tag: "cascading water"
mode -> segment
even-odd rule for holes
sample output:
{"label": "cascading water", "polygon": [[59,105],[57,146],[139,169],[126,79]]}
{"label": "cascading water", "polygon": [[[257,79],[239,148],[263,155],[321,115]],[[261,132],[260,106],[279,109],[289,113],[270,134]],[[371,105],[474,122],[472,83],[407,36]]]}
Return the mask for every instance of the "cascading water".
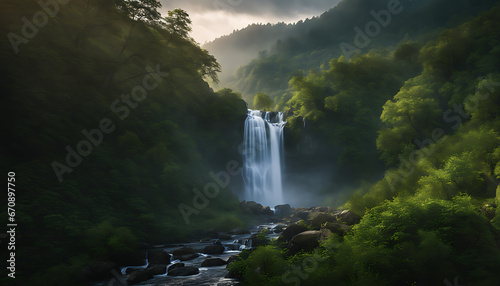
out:
{"label": "cascading water", "polygon": [[283,203],[282,184],[282,165],[284,153],[283,142],[283,129],[286,123],[283,119],[283,112],[265,112],[254,110],[248,110],[248,115],[245,124],[244,136],[245,150],[243,153],[244,164],[242,172],[245,188],[245,199],[258,202],[264,205],[273,207]]}

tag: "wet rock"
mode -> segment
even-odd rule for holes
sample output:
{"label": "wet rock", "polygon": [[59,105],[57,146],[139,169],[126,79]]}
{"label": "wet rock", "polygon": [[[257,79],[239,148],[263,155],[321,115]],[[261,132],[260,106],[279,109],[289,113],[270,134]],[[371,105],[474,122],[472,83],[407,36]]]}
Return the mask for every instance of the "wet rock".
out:
{"label": "wet rock", "polygon": [[186,276],[199,274],[199,269],[196,267],[190,266],[186,266],[184,267],[179,267],[175,268],[168,272],[168,275],[173,276]]}
{"label": "wet rock", "polygon": [[218,258],[207,258],[202,262],[201,267],[210,267],[226,265],[228,263],[222,259]]}
{"label": "wet rock", "polygon": [[177,249],[173,251],[172,250],[172,254],[175,256],[178,256],[187,254],[191,254],[196,253],[194,249],[193,248],[184,246],[184,247]]}
{"label": "wet rock", "polygon": [[169,267],[168,268],[168,272],[169,272],[174,269],[177,268],[183,267],[186,265],[183,263],[176,263],[174,264]]}
{"label": "wet rock", "polygon": [[189,247],[183,247],[178,249],[177,249],[171,252],[173,253],[174,259],[180,259],[181,257],[196,254],[196,252],[193,248]]}
{"label": "wet rock", "polygon": [[144,281],[146,281],[152,278],[153,278],[153,276],[149,271],[145,270],[137,270],[130,274],[130,275],[127,279],[127,281],[128,285],[140,283]]}
{"label": "wet rock", "polygon": [[167,271],[167,266],[165,265],[156,265],[149,267],[145,270],[147,271],[152,275],[158,275],[165,274]]}
{"label": "wet rock", "polygon": [[194,259],[200,256],[198,253],[193,253],[195,254],[189,254],[183,255],[178,257],[178,259],[182,261],[186,261]]}
{"label": "wet rock", "polygon": [[156,265],[166,265],[170,264],[171,258],[170,254],[168,252],[161,250],[157,250],[155,251],[150,251],[149,254],[150,259],[149,260],[149,266]]}
{"label": "wet rock", "polygon": [[203,253],[206,254],[221,254],[225,251],[225,247],[222,245],[221,245],[220,241],[218,241],[212,245],[207,246],[203,249]]}

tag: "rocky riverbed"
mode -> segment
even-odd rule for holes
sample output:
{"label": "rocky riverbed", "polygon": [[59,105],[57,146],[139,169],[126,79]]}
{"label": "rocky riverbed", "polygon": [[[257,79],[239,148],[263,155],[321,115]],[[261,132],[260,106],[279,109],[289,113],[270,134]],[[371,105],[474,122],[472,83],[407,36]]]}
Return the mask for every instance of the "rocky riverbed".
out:
{"label": "rocky riverbed", "polygon": [[290,251],[310,250],[319,245],[320,241],[326,239],[332,232],[342,235],[349,231],[352,225],[359,222],[359,216],[349,211],[337,211],[324,207],[301,208],[293,209],[286,205],[275,207],[274,211],[253,202],[242,202],[241,208],[246,212],[260,216],[271,222],[244,229],[236,229],[226,233],[212,233],[211,236],[201,241],[170,245],[160,245],[152,247],[146,251],[146,255],[143,266],[130,266],[119,268],[114,263],[102,263],[86,270],[97,277],[100,271],[105,276],[112,272],[112,277],[91,285],[98,286],[144,285],[154,286],[165,285],[215,285],[220,286],[241,285],[227,269],[227,265],[236,259],[243,249],[252,249],[256,246],[265,243],[257,234],[263,230],[267,230],[267,237],[287,244]]}

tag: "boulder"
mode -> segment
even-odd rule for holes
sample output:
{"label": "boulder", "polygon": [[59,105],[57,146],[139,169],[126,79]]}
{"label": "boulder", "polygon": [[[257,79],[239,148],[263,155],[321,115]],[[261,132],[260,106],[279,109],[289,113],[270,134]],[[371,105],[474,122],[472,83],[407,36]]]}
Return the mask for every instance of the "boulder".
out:
{"label": "boulder", "polygon": [[190,266],[186,266],[184,267],[179,267],[175,268],[168,272],[168,275],[173,276],[186,276],[199,274],[199,269],[196,267]]}
{"label": "boulder", "polygon": [[302,232],[307,231],[307,227],[303,225],[297,224],[293,224],[289,226],[288,226],[282,233],[278,239],[279,242],[288,242],[296,235]]}
{"label": "boulder", "polygon": [[201,267],[210,267],[226,265],[228,263],[222,259],[218,258],[207,258],[202,262]]}
{"label": "boulder", "polygon": [[336,234],[340,236],[343,236],[352,228],[348,225],[339,223],[329,222],[325,224],[324,228],[329,229],[331,232]]}
{"label": "boulder", "polygon": [[327,240],[332,234],[332,233],[329,229],[325,228],[321,228],[320,231],[320,236],[319,240],[322,241]]}
{"label": "boulder", "polygon": [[263,207],[262,205],[257,203],[253,201],[242,201],[240,204],[240,208],[243,212],[247,214],[258,215],[272,215],[275,213],[268,207]]}
{"label": "boulder", "polygon": [[147,266],[158,265],[166,265],[170,264],[171,258],[170,254],[168,252],[161,250],[159,250],[154,251],[150,251],[149,254],[149,261],[148,259],[149,265]]}
{"label": "boulder", "polygon": [[336,222],[337,220],[338,219],[334,216],[329,214],[321,213],[320,213],[311,221],[311,225],[315,228],[319,229],[324,223],[331,222]]}
{"label": "boulder", "polygon": [[169,272],[174,269],[177,268],[183,267],[186,265],[183,263],[176,263],[174,264],[169,267],[168,268],[168,272]]}
{"label": "boulder", "polygon": [[220,241],[219,244],[215,244],[207,246],[203,249],[203,253],[206,254],[221,254],[224,252],[225,248],[224,246],[220,244]]}
{"label": "boulder", "polygon": [[113,277],[113,275],[112,271],[114,270],[118,273],[120,273],[120,268],[116,263],[110,262],[97,262],[89,265],[82,269],[82,273],[86,280],[89,281],[99,281],[107,279]]}
{"label": "boulder", "polygon": [[152,275],[158,275],[165,274],[167,271],[167,266],[165,265],[156,265],[149,267],[145,270],[147,271]]}
{"label": "boulder", "polygon": [[194,259],[200,256],[198,253],[194,253],[192,254],[188,254],[182,255],[177,258],[178,259],[182,261],[186,261]]}
{"label": "boulder", "polygon": [[177,257],[184,255],[191,254],[197,253],[196,252],[193,248],[189,247],[184,247],[177,249],[171,252],[173,253],[174,258]]}
{"label": "boulder", "polygon": [[130,274],[130,275],[127,279],[127,285],[136,284],[150,279],[154,277],[153,276],[149,271],[143,270],[137,270]]}
{"label": "boulder", "polygon": [[283,232],[283,231],[286,227],[286,225],[278,225],[276,226],[272,229],[274,233],[279,233]]}
{"label": "boulder", "polygon": [[335,215],[339,221],[344,223],[348,225],[352,225],[356,224],[360,222],[361,218],[360,216],[354,213],[349,210],[345,210]]}
{"label": "boulder", "polygon": [[294,236],[291,240],[288,246],[288,247],[292,253],[295,253],[301,250],[310,251],[312,250],[319,245],[319,240],[321,235],[321,231],[305,231]]}
{"label": "boulder", "polygon": [[279,205],[275,206],[275,214],[280,217],[284,217],[289,216],[293,214],[293,211],[289,204],[285,204],[283,205]]}

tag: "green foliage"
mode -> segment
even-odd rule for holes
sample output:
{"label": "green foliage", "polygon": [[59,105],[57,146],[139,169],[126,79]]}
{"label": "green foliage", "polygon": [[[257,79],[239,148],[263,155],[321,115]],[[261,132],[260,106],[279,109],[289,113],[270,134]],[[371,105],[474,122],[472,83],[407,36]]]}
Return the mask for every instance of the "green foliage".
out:
{"label": "green foliage", "polygon": [[257,110],[261,110],[265,111],[272,110],[274,103],[272,99],[266,94],[262,92],[260,92],[256,94],[253,100],[253,108]]}
{"label": "green foliage", "polygon": [[[385,202],[371,209],[344,239],[333,235],[312,253],[299,253],[282,261],[282,255],[277,248],[270,246],[260,247],[247,258],[229,267],[235,267],[243,273],[244,280],[251,285],[267,285],[266,280],[279,285],[300,281],[300,285],[325,285],[325,281],[335,281],[336,285],[439,285],[443,280],[458,277],[459,281],[466,285],[485,285],[494,284],[500,276],[496,270],[500,265],[500,251],[487,219],[479,214],[470,197],[462,196],[450,201],[442,200],[425,200],[415,197],[398,198],[391,202]],[[269,269],[275,269],[272,275],[268,274]],[[285,268],[275,270],[278,265]]]}
{"label": "green foliage", "polygon": [[[210,201],[210,206],[198,215],[192,215],[192,224],[186,225],[178,207],[181,203],[192,205],[194,188],[200,189],[213,180],[209,175],[210,171],[224,170],[228,161],[240,158],[236,148],[241,141],[243,128],[236,127],[239,119],[246,117],[246,103],[236,94],[222,95],[213,92],[203,78],[208,77],[215,81],[220,67],[215,58],[188,37],[191,21],[185,11],[175,10],[165,19],[159,18],[160,2],[155,0],[125,1],[96,1],[74,0],[65,5],[59,5],[59,12],[26,43],[20,44],[16,53],[7,37],[0,40],[2,65],[0,69],[4,103],[1,112],[13,122],[3,129],[11,139],[2,143],[2,163],[25,179],[19,182],[18,218],[24,229],[18,252],[19,260],[32,263],[20,263],[16,269],[20,274],[20,285],[43,285],[30,279],[52,267],[78,268],[70,263],[71,258],[89,254],[86,264],[93,260],[111,260],[121,265],[138,246],[138,241],[150,243],[166,243],[188,239],[197,229],[205,227],[207,220],[222,216],[222,222],[212,224],[215,229],[228,225],[241,226],[236,199],[230,190],[221,188],[218,197]],[[101,142],[92,145],[92,151],[61,175],[64,180],[60,183],[50,163],[55,162],[66,165],[67,148],[77,149],[78,143],[89,139],[81,131],[98,129],[103,118],[111,120],[114,130],[103,135]],[[7,0],[0,3],[1,32],[6,35],[12,32],[22,36],[22,17],[28,17],[41,9],[36,2]],[[141,101],[132,96],[142,86],[147,93]],[[57,282],[52,285],[69,285],[78,283],[70,280],[65,283]],[[214,113],[222,117],[213,119]],[[224,124],[229,120],[235,124]]]}

